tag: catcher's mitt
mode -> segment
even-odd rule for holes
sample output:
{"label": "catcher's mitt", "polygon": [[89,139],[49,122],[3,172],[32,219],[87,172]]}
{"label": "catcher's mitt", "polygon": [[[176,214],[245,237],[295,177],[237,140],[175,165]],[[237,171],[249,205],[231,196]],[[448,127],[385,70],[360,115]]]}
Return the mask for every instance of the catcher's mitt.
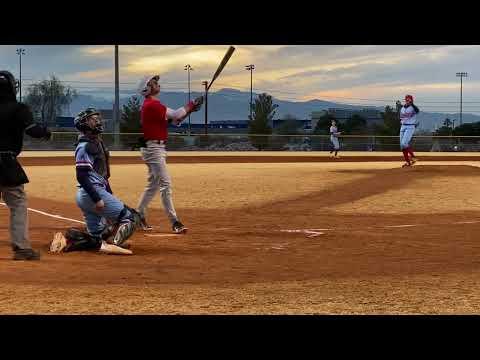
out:
{"label": "catcher's mitt", "polygon": [[58,253],[62,252],[65,249],[67,245],[67,241],[63,234],[60,232],[56,233],[55,233],[54,237],[50,245],[50,252],[53,253]]}

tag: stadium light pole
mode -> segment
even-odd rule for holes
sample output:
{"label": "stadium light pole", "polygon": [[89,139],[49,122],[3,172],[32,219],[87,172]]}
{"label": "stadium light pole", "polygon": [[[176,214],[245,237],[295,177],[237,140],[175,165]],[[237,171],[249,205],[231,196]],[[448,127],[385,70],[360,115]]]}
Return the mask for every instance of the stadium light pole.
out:
{"label": "stadium light pole", "polygon": [[[184,70],[186,70],[188,74],[188,99],[189,103],[191,99],[190,82],[190,71],[192,71],[194,70],[191,66],[190,64],[186,64]],[[190,113],[188,116],[188,133],[190,136],[191,132],[191,122]]]}
{"label": "stadium light pole", "polygon": [[118,45],[115,45],[114,50],[114,55],[115,77],[115,92],[114,115],[114,133],[115,131],[114,139],[114,143],[117,148],[119,146],[120,120],[120,115],[119,92],[119,52]]}
{"label": "stadium light pole", "polygon": [[246,66],[246,70],[251,72],[251,87],[250,96],[251,94],[250,103],[250,120],[252,120],[252,116],[253,100],[253,70],[255,69],[255,65],[253,64],[251,64]]}
{"label": "stadium light pole", "polygon": [[18,56],[19,54],[19,101],[22,102],[22,55],[25,55],[25,49],[21,48],[19,48],[15,50]]}
{"label": "stadium light pole", "polygon": [[457,72],[456,75],[458,78],[459,76],[461,80],[460,93],[460,127],[462,124],[462,104],[463,86],[463,77],[467,77],[469,75],[465,72]]}
{"label": "stadium light pole", "polygon": [[207,135],[208,121],[208,81],[203,81],[202,84],[203,85],[205,86],[205,105],[204,112],[205,110],[204,131],[205,135]]}

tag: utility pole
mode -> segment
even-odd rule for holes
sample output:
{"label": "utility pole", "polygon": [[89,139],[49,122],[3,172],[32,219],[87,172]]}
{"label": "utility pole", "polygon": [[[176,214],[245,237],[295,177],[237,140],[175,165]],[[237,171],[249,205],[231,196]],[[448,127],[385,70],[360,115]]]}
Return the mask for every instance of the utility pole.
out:
{"label": "utility pole", "polygon": [[[186,70],[188,74],[188,101],[189,103],[191,99],[190,82],[190,71],[193,71],[193,69],[190,64],[186,64],[184,70]],[[188,116],[188,133],[190,136],[191,132],[191,122],[190,113]]]}
{"label": "utility pole", "polygon": [[115,55],[114,53],[115,61],[115,93],[114,116],[114,133],[115,131],[114,139],[114,143],[116,148],[118,149],[120,142],[120,116],[119,93],[119,52],[118,45],[115,45]]}
{"label": "utility pole", "polygon": [[469,75],[465,72],[457,72],[456,75],[458,78],[459,76],[461,80],[460,95],[460,127],[462,124],[462,105],[463,85],[463,77],[467,77]]}
{"label": "utility pole", "polygon": [[250,106],[250,120],[252,120],[252,116],[253,100],[253,70],[255,69],[255,65],[253,64],[251,64],[246,66],[246,70],[250,71],[251,75],[251,88],[250,95],[251,93]]}
{"label": "utility pole", "polygon": [[204,125],[204,131],[205,135],[207,135],[208,123],[208,81],[203,81],[202,84],[203,85],[205,86],[205,106],[204,110],[205,114]]}
{"label": "utility pole", "polygon": [[22,55],[25,55],[25,49],[21,48],[17,48],[19,49],[16,49],[16,52],[19,56],[19,101],[22,102]]}

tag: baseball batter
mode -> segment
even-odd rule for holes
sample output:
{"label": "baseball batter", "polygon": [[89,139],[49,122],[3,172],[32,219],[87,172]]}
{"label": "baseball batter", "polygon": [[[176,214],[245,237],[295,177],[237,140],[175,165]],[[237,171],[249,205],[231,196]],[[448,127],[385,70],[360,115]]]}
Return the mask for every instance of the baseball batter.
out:
{"label": "baseball batter", "polygon": [[[110,174],[109,153],[100,136],[103,131],[103,122],[100,114],[95,108],[89,108],[79,113],[74,120],[75,126],[81,133],[75,150],[76,172],[76,177],[79,184],[76,199],[76,203],[83,213],[86,223],[87,233],[75,228],[68,229],[64,237],[61,233],[56,234],[49,250],[53,253],[83,250],[98,250],[102,252],[118,254],[131,254],[131,250],[123,249],[124,244],[140,223],[140,215],[134,210],[130,208],[114,196],[109,183]],[[113,244],[106,242],[112,237]]]}
{"label": "baseball batter", "polygon": [[419,112],[418,108],[413,102],[413,95],[405,95],[405,105],[401,108],[400,113],[401,128],[400,129],[400,146],[404,156],[405,164],[401,167],[408,167],[413,165],[417,161],[410,143],[415,131],[417,124],[416,120],[416,116]]}
{"label": "baseball batter", "polygon": [[335,119],[331,121],[330,134],[330,140],[333,146],[333,148],[330,152],[332,155],[334,151],[336,153],[333,155],[335,158],[339,158],[338,153],[340,146],[338,136],[341,135],[341,132],[338,132],[338,130]]}
{"label": "baseball batter", "polygon": [[171,109],[162,104],[157,98],[160,92],[159,75],[151,75],[143,78],[140,83],[138,92],[145,98],[141,110],[141,121],[143,133],[143,143],[141,149],[142,158],[145,162],[148,168],[148,183],[139,201],[137,209],[141,216],[143,230],[149,230],[153,229],[148,224],[145,217],[146,211],[149,204],[153,199],[157,192],[160,192],[162,203],[165,211],[172,225],[173,233],[184,233],[188,230],[180,221],[176,213],[173,203],[172,197],[171,180],[167,170],[166,161],[167,154],[166,147],[168,135],[168,124],[171,123],[178,125],[192,112],[199,110],[203,101],[203,97],[199,97],[180,108],[176,110]]}

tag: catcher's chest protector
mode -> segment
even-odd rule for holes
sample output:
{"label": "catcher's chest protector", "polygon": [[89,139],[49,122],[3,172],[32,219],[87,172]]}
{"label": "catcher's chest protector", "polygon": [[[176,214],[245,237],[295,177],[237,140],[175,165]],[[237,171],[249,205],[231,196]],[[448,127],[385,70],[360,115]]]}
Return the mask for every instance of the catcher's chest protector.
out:
{"label": "catcher's chest protector", "polygon": [[85,149],[89,155],[93,158],[93,168],[96,173],[100,175],[105,179],[109,179],[110,175],[109,158],[109,152],[103,142],[100,138],[93,138],[83,137],[79,139],[79,143],[82,142],[87,142]]}

